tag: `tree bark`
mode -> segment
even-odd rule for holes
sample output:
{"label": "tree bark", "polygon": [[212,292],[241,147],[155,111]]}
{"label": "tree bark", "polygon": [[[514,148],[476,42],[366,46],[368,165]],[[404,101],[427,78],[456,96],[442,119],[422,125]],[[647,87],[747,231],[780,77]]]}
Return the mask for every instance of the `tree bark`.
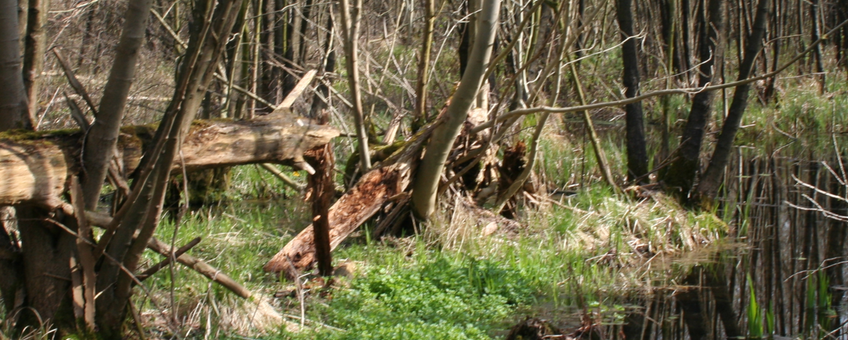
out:
{"label": "tree bark", "polygon": [[0,93],[0,131],[12,129],[26,129],[34,126],[29,118],[28,109],[21,67],[19,30],[18,21],[18,1],[12,0],[0,0],[0,84],[3,84],[3,89]]}
{"label": "tree bark", "polygon": [[315,251],[316,257],[318,264],[319,274],[323,276],[328,276],[332,275],[333,270],[331,249],[329,209],[330,209],[332,199],[335,195],[335,185],[333,179],[333,175],[335,160],[333,154],[333,149],[331,143],[320,148],[316,149],[315,174],[310,175],[309,181],[312,189],[313,202],[312,202]]}
{"label": "tree bark", "polygon": [[[700,153],[705,129],[712,112],[713,91],[701,91],[694,96],[688,119],[681,137],[681,143],[676,153],[671,157],[678,157],[672,163],[664,181],[669,190],[674,191],[681,199],[685,199],[691,190],[700,167]],[[698,16],[700,36],[699,55],[700,60],[699,75],[699,88],[709,85],[713,78],[713,68],[717,57],[718,37],[718,30],[721,25],[721,0],[709,0],[709,8],[708,12],[702,5]]]}
{"label": "tree bark", "polygon": [[[71,283],[63,278],[69,278],[71,273],[68,261],[76,249],[75,237],[45,220],[51,211],[39,207],[27,206],[21,206],[17,209],[17,216],[22,247],[22,260],[25,290],[24,305],[30,313],[24,313],[19,321],[19,325],[36,325],[40,324],[39,320],[53,320],[54,326],[64,328],[72,325],[73,321],[66,318],[54,319],[59,316],[59,308],[66,296]],[[75,229],[75,225],[70,225],[59,216],[52,219],[65,223],[68,228]]]}
{"label": "tree bark", "polygon": [[46,20],[45,18],[50,4],[50,0],[30,0],[29,5],[28,14],[27,33],[25,37],[25,46],[23,64],[23,71],[24,81],[28,104],[29,120],[35,123],[38,110],[38,99],[44,62],[45,48],[45,35],[44,28]]}
{"label": "tree bark", "polygon": [[85,148],[82,156],[84,167],[85,180],[83,184],[84,203],[87,209],[92,210],[96,208],[100,194],[100,190],[105,179],[109,164],[114,156],[114,152],[125,109],[128,94],[134,78],[137,61],[146,30],[152,0],[131,1],[128,5],[120,41],[116,49],[115,61],[112,66],[96,118],[86,136]]}
{"label": "tree bark", "polygon": [[[711,201],[716,195],[721,182],[723,172],[729,160],[736,134],[738,130],[748,102],[748,94],[751,83],[745,83],[735,89],[733,100],[724,123],[708,167],[698,184],[697,193],[702,204]],[[769,12],[769,0],[760,0],[757,6],[757,11],[751,34],[747,40],[744,59],[739,68],[738,80],[745,80],[752,72],[757,55],[762,47],[762,42],[765,31],[765,22]]]}
{"label": "tree bark", "polygon": [[448,154],[466,119],[469,110],[475,102],[477,94],[484,80],[485,71],[488,65],[496,33],[500,7],[500,0],[485,0],[477,19],[478,27],[473,47],[466,70],[440,125],[436,127],[428,144],[422,161],[421,170],[415,180],[412,199],[412,210],[417,217],[426,220],[435,211],[438,187]]}
{"label": "tree bark", "polygon": [[3,296],[5,310],[10,311],[16,308],[17,292],[22,289],[21,284],[22,274],[20,264],[21,251],[9,235],[8,230],[14,230],[10,224],[13,223],[15,210],[10,207],[0,207],[0,272],[4,273],[0,278],[0,296]]}
{"label": "tree bark", "polygon": [[[646,175],[648,171],[646,144],[645,140],[642,108],[641,101],[625,105],[626,115],[626,135],[628,172],[627,176],[629,180],[637,180],[641,183],[645,183],[649,180]],[[622,46],[623,76],[623,84],[625,88],[625,97],[630,98],[639,95],[639,79],[637,42],[634,37],[633,20],[631,8],[632,0],[617,0],[617,16],[622,39],[624,42]]]}

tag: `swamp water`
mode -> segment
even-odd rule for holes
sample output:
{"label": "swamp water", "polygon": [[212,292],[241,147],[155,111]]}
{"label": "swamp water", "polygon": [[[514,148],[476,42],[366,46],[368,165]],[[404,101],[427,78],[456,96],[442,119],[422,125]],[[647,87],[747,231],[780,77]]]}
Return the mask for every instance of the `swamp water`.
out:
{"label": "swamp water", "polygon": [[845,305],[846,219],[839,217],[847,215],[845,160],[834,156],[825,161],[810,161],[780,157],[758,157],[745,159],[737,153],[736,159],[726,172],[726,185],[717,215],[730,224],[730,234],[721,244],[713,245],[672,263],[660,263],[656,265],[672,272],[674,279],[663,282],[630,300],[624,312],[618,310],[616,318],[605,316],[600,319],[612,321],[595,328],[598,332],[590,338],[662,339],[766,339],[848,339],[848,316]]}

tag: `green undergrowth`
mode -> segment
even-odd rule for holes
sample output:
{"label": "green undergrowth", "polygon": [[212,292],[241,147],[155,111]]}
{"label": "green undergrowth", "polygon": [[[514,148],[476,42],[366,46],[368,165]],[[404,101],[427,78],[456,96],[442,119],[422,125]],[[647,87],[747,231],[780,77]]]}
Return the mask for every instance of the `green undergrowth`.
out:
{"label": "green undergrowth", "polygon": [[365,261],[364,266],[348,284],[330,289],[320,303],[312,305],[309,316],[333,327],[320,327],[303,332],[287,335],[295,338],[354,339],[488,339],[491,332],[509,328],[503,321],[511,317],[516,307],[531,303],[535,297],[535,290],[524,273],[514,266],[486,259],[477,259],[450,252],[429,249],[425,243],[412,244],[413,254],[409,257],[393,248],[379,245],[349,247],[338,255]]}
{"label": "green undergrowth", "polygon": [[[762,152],[792,154],[817,154],[831,151],[833,137],[844,141],[844,136],[848,129],[848,93],[843,74],[835,72],[833,77],[828,77],[828,92],[823,95],[819,95],[817,82],[808,78],[791,79],[781,82],[785,89],[781,89],[774,100],[765,106],[757,101],[757,93],[752,89],[750,102],[736,140],[738,145],[749,145]],[[719,100],[718,105],[717,112],[721,112],[721,104]]]}
{"label": "green undergrowth", "polygon": [[[519,223],[509,222],[473,207],[462,198],[453,198],[438,217],[414,236],[371,240],[367,230],[357,232],[334,252],[335,265],[344,267],[352,274],[336,277],[326,287],[320,278],[302,277],[304,298],[301,304],[296,285],[263,272],[260,267],[309,222],[309,205],[298,195],[251,167],[237,167],[231,199],[219,205],[186,213],[176,232],[175,245],[179,246],[198,236],[204,240],[188,253],[206,261],[254,292],[256,299],[273,306],[273,312],[258,309],[204,277],[181,266],[168,267],[145,282],[146,291],[137,290],[136,300],[146,332],[165,337],[177,331],[163,320],[180,319],[179,330],[186,338],[246,336],[267,339],[479,339],[502,338],[512,325],[528,317],[543,317],[566,329],[579,326],[582,315],[592,315],[600,323],[619,323],[625,314],[623,304],[652,286],[665,284],[677,274],[670,270],[653,270],[651,266],[716,241],[724,232],[724,224],[706,215],[687,213],[663,195],[638,199],[617,196],[600,184],[590,185],[570,197],[549,197],[558,203],[524,208]],[[156,236],[169,244],[175,232],[173,223],[166,219]],[[146,265],[158,262],[163,257],[146,252]],[[267,195],[271,190],[288,190],[288,194]],[[305,317],[301,329],[301,306]]]}

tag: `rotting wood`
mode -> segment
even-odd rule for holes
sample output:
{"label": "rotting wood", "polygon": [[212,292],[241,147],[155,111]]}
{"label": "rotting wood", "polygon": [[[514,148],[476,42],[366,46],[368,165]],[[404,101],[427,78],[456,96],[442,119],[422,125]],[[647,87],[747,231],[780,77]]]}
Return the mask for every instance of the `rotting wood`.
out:
{"label": "rotting wood", "polygon": [[[365,174],[337,201],[331,207],[329,213],[331,249],[334,249],[356,229],[380,210],[382,206],[392,198],[406,190],[417,167],[422,144],[427,140],[436,124],[431,124],[409,140],[403,148]],[[293,239],[264,266],[264,271],[285,274],[286,278],[293,279],[296,272],[301,272],[311,269],[315,261],[314,235],[312,225],[304,229]]]}
{"label": "rotting wood", "polygon": [[[212,120],[195,121],[182,147],[183,162],[175,162],[174,171],[184,163],[187,171],[254,163],[270,163],[291,165],[309,171],[310,167],[303,159],[303,154],[307,151],[326,144],[340,133],[335,128],[313,124],[309,119],[280,115],[271,115],[248,121]],[[68,176],[79,171],[78,163],[80,131],[64,131],[42,133],[20,132],[5,132],[0,135],[0,205],[11,205],[29,203],[52,207],[63,206],[60,196],[68,189]],[[145,126],[123,127],[118,146],[127,173],[131,173],[138,165],[144,147],[154,136],[155,126]]]}

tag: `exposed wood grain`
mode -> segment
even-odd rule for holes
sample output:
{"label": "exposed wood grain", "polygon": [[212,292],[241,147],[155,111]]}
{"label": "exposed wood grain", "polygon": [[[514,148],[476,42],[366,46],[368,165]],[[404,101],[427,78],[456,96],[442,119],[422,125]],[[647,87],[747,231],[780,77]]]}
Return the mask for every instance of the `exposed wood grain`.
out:
{"label": "exposed wood grain", "polygon": [[[330,237],[330,245],[333,250],[363,223],[377,213],[384,204],[406,190],[418,164],[421,146],[429,137],[435,124],[424,129],[417,135],[412,137],[403,148],[363,176],[337,201],[333,204],[329,211]],[[312,225],[305,228],[264,266],[265,271],[278,273],[283,271],[288,279],[293,279],[295,274],[312,268],[315,258],[314,234]]]}
{"label": "exposed wood grain", "polygon": [[[194,122],[182,148],[184,163],[187,171],[254,163],[270,163],[302,166],[304,152],[324,145],[339,134],[338,130],[328,126],[313,125],[308,119],[275,115],[256,120],[246,121],[216,120]],[[0,133],[0,205],[31,203],[53,207],[64,204],[59,197],[68,189],[68,176],[78,172],[79,141],[82,135],[77,131],[58,131],[38,134],[15,132]],[[139,163],[143,148],[153,137],[156,126],[134,126],[123,128],[118,144],[119,152],[123,155],[124,173],[131,173]],[[175,162],[174,170],[178,170],[183,162]]]}

